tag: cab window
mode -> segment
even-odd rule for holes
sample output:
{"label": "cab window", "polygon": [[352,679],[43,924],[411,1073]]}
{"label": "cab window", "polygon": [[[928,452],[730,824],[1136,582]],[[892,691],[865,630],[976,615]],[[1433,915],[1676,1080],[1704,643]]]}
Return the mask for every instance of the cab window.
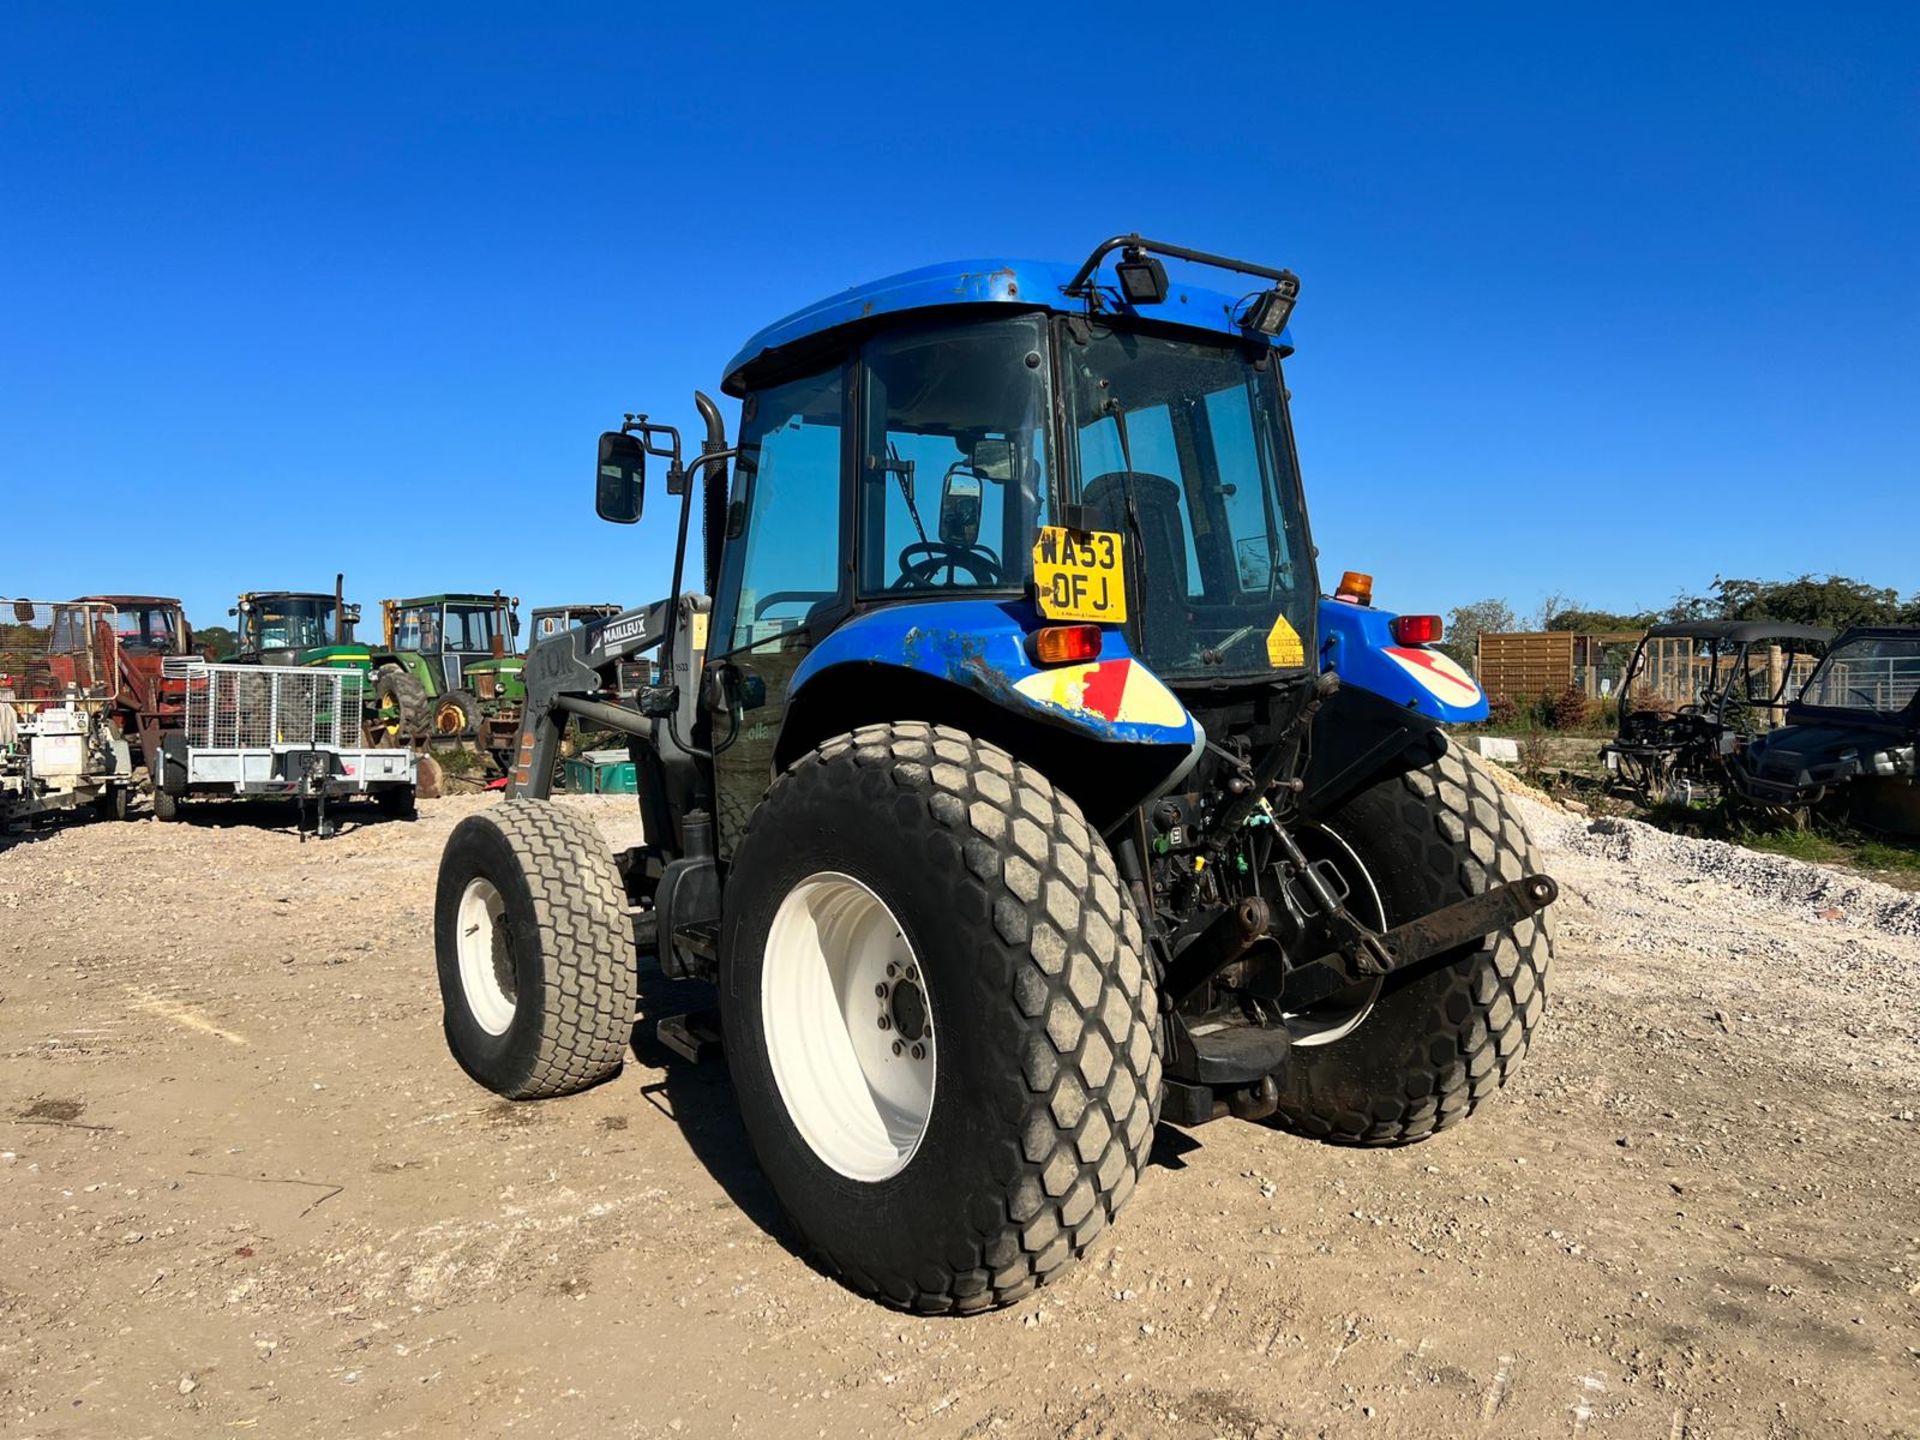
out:
{"label": "cab window", "polygon": [[883,337],[867,344],[863,356],[866,398],[859,471],[860,593],[870,597],[910,596],[930,589],[1017,589],[1027,578],[1035,529],[1042,521],[1048,487],[1046,432],[1048,389],[1041,320],[1025,316]]}
{"label": "cab window", "polygon": [[844,388],[839,368],[755,393],[743,404],[740,452],[735,468],[737,500],[725,554],[720,592],[735,597],[729,637],[731,650],[774,644],[803,630],[816,610],[834,605],[843,590],[841,491]]}

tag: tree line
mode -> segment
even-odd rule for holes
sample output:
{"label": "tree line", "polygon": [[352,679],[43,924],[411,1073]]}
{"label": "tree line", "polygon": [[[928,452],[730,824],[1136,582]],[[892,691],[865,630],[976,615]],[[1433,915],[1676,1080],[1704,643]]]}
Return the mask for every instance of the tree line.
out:
{"label": "tree line", "polygon": [[1681,593],[1664,609],[1625,613],[1589,608],[1562,594],[1549,595],[1525,621],[1505,599],[1491,597],[1455,607],[1448,617],[1443,648],[1464,665],[1472,665],[1478,635],[1530,630],[1587,633],[1640,630],[1665,621],[1700,619],[1762,619],[1843,628],[1853,624],[1920,623],[1920,591],[1904,598],[1898,590],[1840,576],[1805,575],[1778,581],[1716,577],[1703,594]]}

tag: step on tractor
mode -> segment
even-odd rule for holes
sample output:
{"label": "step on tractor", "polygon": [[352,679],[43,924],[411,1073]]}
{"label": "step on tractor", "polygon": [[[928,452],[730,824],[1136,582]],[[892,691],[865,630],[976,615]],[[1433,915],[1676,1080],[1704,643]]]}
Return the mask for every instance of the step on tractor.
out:
{"label": "step on tractor", "polygon": [[135,783],[132,749],[114,720],[121,678],[117,615],[108,605],[0,598],[0,831],[89,807],[105,818],[126,819]]}
{"label": "step on tractor", "polygon": [[1780,723],[1788,696],[1803,683],[1835,632],[1824,627],[1767,620],[1693,620],[1659,624],[1648,629],[1629,660],[1618,687],[1618,732],[1599,752],[1616,783],[1648,805],[1664,801],[1681,804],[1727,789],[1730,762],[1740,751]]}
{"label": "step on tractor", "polygon": [[[974,1312],[1011,1302],[1063,1273],[1128,1202],[1162,1121],[1189,1128],[1229,1115],[1349,1146],[1414,1142],[1463,1119],[1514,1072],[1541,1020],[1551,948],[1543,912],[1555,895],[1505,794],[1442,727],[1486,714],[1478,686],[1436,648],[1438,620],[1376,609],[1363,576],[1322,602],[1282,380],[1298,280],[1284,270],[1124,235],[1073,267],[1000,260],[929,267],[840,294],[761,331],[728,366],[722,388],[741,402],[737,440],[704,393],[699,455],[684,459],[678,430],[637,413],[600,439],[595,502],[603,519],[639,520],[649,462],[662,462],[679,538],[666,598],[534,646],[508,798],[453,829],[438,874],[434,940],[450,1050],[477,1082],[516,1100],[559,1095],[605,1080],[623,1065],[644,980],[710,981],[716,1012],[659,1017],[658,1038],[684,1055],[723,1050],[754,1153],[812,1256],[855,1289],[914,1312]],[[628,736],[646,844],[612,855],[585,814],[547,798],[560,743],[575,722]],[[658,682],[615,704],[614,676],[639,656],[658,656]],[[1237,295],[1188,283],[1217,273],[1244,278]]]}
{"label": "step on tractor", "polygon": [[382,601],[385,649],[420,683],[429,698],[430,732],[436,738],[477,740],[486,750],[509,753],[518,727],[519,708],[524,692],[521,677],[522,659],[514,650],[519,629],[518,598],[496,592],[448,594]]}
{"label": "step on tractor", "polygon": [[239,662],[260,665],[354,670],[365,677],[366,727],[370,738],[389,747],[424,741],[432,731],[435,710],[427,685],[399,656],[356,641],[354,631],[361,618],[360,607],[344,598],[344,575],[337,574],[333,593],[268,591],[242,593],[229,613],[238,619]]}

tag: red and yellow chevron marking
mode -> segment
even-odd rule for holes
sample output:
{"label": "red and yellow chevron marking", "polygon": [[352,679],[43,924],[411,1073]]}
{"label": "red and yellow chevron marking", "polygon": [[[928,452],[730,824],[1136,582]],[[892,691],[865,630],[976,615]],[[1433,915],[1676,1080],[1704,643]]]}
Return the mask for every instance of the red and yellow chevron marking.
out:
{"label": "red and yellow chevron marking", "polygon": [[1386,647],[1384,653],[1393,659],[1429,692],[1451,705],[1464,706],[1476,703],[1481,697],[1480,688],[1471,676],[1443,652],[1421,647]]}
{"label": "red and yellow chevron marking", "polygon": [[1175,728],[1187,722],[1186,712],[1172,692],[1152,674],[1129,659],[1120,659],[1042,670],[1017,682],[1014,689],[1030,699],[1078,714],[1094,714],[1110,722]]}

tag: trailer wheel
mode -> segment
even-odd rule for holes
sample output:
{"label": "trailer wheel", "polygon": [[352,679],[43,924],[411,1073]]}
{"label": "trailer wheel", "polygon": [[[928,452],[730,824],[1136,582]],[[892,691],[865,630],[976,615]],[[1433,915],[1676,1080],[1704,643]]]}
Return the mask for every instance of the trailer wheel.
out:
{"label": "trailer wheel", "polygon": [[480,702],[472,692],[456,688],[435,699],[433,709],[432,728],[435,735],[442,738],[469,738],[477,733],[481,718]]}
{"label": "trailer wheel", "polygon": [[432,718],[430,699],[422,682],[397,663],[389,662],[377,668],[374,677],[375,718],[372,726],[377,742],[389,746],[400,746],[429,734]]}
{"label": "trailer wheel", "polygon": [[163,789],[156,788],[150,793],[155,817],[158,821],[170,823],[180,819],[181,798]]}
{"label": "trailer wheel", "polygon": [[129,794],[127,787],[119,784],[112,784],[95,797],[93,802],[96,813],[101,819],[123,821],[128,818]]}
{"label": "trailer wheel", "polygon": [[734,859],[721,947],[720,996],[726,1054],[751,1141],[779,1199],[824,1266],[857,1290],[916,1312],[968,1312],[1007,1304],[1060,1274],[1122,1209],[1146,1161],[1159,1107],[1161,1060],[1156,991],[1142,931],[1103,840],[1042,774],[960,731],[916,722],[872,726],[827,741],[778,778],[756,811]]}
{"label": "trailer wheel", "polygon": [[[1273,1123],[1332,1144],[1394,1145],[1420,1140],[1465,1118],[1509,1078],[1521,1062],[1544,1013],[1552,944],[1544,913],[1463,949],[1453,960],[1382,982],[1356,1023],[1302,1044],[1297,1037]],[[1390,926],[1541,869],[1523,825],[1478,759],[1452,746],[1436,762],[1366,790],[1327,820],[1347,858],[1334,860],[1347,876],[1362,918]]]}
{"label": "trailer wheel", "polygon": [[435,916],[435,945],[447,1040],[455,1059],[474,1080],[511,1099],[531,1099],[571,1093],[610,1077],[621,1068],[631,1035],[637,992],[636,965],[623,888],[607,846],[590,822],[548,801],[510,800],[460,822],[449,837],[439,871]]}

